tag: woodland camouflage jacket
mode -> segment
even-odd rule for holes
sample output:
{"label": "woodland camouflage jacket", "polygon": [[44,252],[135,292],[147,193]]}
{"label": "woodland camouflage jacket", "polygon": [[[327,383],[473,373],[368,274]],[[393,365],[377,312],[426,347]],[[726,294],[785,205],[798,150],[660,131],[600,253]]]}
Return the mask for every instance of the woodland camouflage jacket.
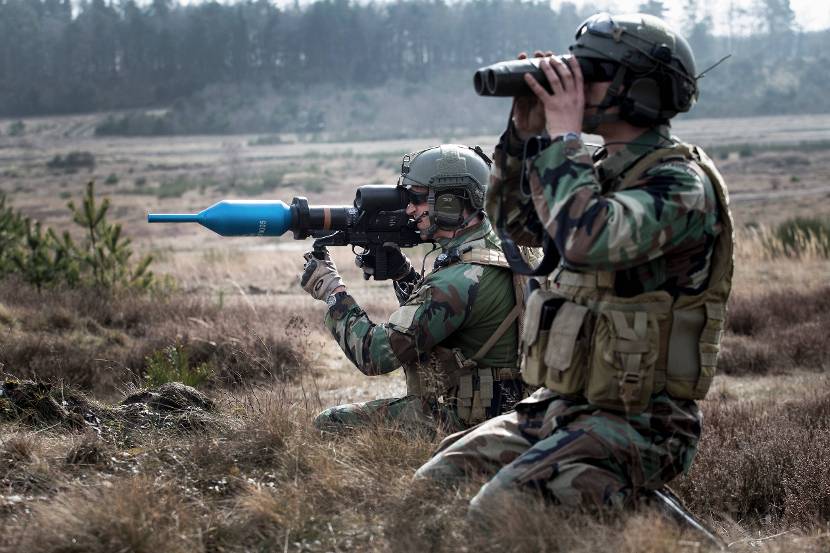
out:
{"label": "woodland camouflage jacket", "polygon": [[705,288],[715,239],[720,231],[717,199],[711,182],[691,167],[689,161],[680,159],[662,162],[645,173],[633,186],[618,190],[626,172],[641,158],[656,149],[672,145],[668,126],[660,126],[648,130],[621,150],[603,158],[601,149],[596,163],[582,141],[557,139],[539,152],[534,139],[524,148],[510,127],[506,130],[496,148],[492,181],[488,193],[487,210],[492,220],[519,245],[540,246],[545,232],[551,236],[565,266],[576,271],[615,271],[615,294],[626,297],[656,290],[665,290],[673,295],[694,294]]}
{"label": "woodland camouflage jacket", "polygon": [[[342,349],[359,370],[368,375],[384,374],[403,366],[411,367],[426,366],[430,353],[435,346],[460,349],[464,357],[471,358],[514,308],[515,300],[512,274],[507,268],[458,262],[438,269],[428,275],[390,318],[390,323],[374,324],[351,295],[346,294],[329,308],[325,322]],[[444,253],[474,242],[477,246],[500,251],[500,244],[486,218],[482,223],[463,232],[453,239],[442,241],[441,247]],[[515,367],[517,363],[517,331],[515,323],[480,362],[480,366],[501,367]]]}

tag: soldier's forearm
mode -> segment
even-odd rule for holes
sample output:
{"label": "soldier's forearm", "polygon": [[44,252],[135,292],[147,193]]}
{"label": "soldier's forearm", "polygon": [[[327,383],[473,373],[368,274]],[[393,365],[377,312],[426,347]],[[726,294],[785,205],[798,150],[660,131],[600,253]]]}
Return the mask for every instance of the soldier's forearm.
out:
{"label": "soldier's forearm", "polygon": [[503,134],[495,151],[490,190],[487,202],[487,212],[493,224],[499,231],[508,234],[518,245],[539,246],[543,235],[541,226],[533,207],[532,201],[522,177],[523,166],[521,159],[524,143],[510,133],[510,129]]}
{"label": "soldier's forearm", "polygon": [[388,373],[400,367],[400,363],[394,355],[389,345],[385,327],[373,323],[351,295],[344,294],[330,307],[325,320],[325,324],[337,341],[339,346],[352,363],[363,373],[370,376]]}

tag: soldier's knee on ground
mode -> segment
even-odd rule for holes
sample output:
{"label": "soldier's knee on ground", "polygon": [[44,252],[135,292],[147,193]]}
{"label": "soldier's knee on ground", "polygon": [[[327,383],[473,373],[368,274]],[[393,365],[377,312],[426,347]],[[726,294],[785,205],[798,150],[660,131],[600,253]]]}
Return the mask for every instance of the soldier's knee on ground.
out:
{"label": "soldier's knee on ground", "polygon": [[515,487],[506,485],[494,478],[484,484],[470,502],[467,514],[469,519],[484,522],[488,520],[496,513],[501,512],[507,505],[509,500],[519,490]]}
{"label": "soldier's knee on ground", "polygon": [[342,425],[333,418],[332,409],[326,409],[315,417],[313,424],[315,429],[323,431],[330,431],[341,426]]}
{"label": "soldier's knee on ground", "polygon": [[587,463],[570,463],[561,465],[556,476],[545,483],[545,490],[560,504],[570,507],[616,507],[621,508],[627,505],[630,494],[630,487],[621,476],[610,471]]}
{"label": "soldier's knee on ground", "polygon": [[450,462],[449,463],[443,455],[439,454],[434,456],[418,469],[413,477],[414,480],[455,481],[465,477],[465,472],[461,468]]}

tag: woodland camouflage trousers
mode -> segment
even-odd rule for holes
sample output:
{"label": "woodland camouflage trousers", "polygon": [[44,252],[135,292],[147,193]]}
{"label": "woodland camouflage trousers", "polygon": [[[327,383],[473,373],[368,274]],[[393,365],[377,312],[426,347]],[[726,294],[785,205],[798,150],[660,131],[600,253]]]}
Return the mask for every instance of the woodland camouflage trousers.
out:
{"label": "woodland camouflage trousers", "polygon": [[701,415],[694,401],[676,400],[665,394],[654,395],[646,412],[630,416],[562,398],[543,388],[517,405],[516,411],[494,418],[468,430],[447,436],[431,459],[418,470],[415,477],[449,481],[474,473],[492,476],[471,501],[471,512],[486,512],[496,507],[502,494],[520,489],[537,490],[559,504],[594,506],[603,505],[626,506],[634,501],[639,491],[657,489],[688,469],[694,457],[701,430]]}

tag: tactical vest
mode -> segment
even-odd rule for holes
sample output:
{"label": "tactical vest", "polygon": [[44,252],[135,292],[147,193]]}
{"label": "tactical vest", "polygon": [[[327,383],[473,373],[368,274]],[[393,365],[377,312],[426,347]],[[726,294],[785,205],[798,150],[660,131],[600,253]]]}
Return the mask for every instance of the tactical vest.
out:
{"label": "tactical vest", "polygon": [[[524,303],[523,286],[520,275],[513,275],[516,305],[488,339],[471,358],[466,358],[458,348],[434,347],[430,354],[429,366],[405,367],[407,394],[435,400],[454,409],[461,420],[470,425],[479,423],[486,419],[486,409],[493,407],[494,387],[498,381],[518,380],[522,377],[518,367],[481,367],[481,361],[516,320],[521,322]],[[484,247],[483,240],[467,243],[460,251],[453,253],[444,266],[449,266],[457,262],[510,268],[502,252]],[[508,410],[511,406],[498,406],[499,412]]]}
{"label": "tactical vest", "polygon": [[591,405],[638,414],[648,406],[651,395],[663,391],[682,399],[703,399],[714,377],[733,274],[733,224],[728,204],[728,196],[722,176],[705,153],[695,146],[680,144],[673,147],[657,150],[636,163],[614,191],[632,187],[645,172],[661,164],[683,159],[702,177],[709,177],[717,197],[722,227],[712,254],[708,286],[698,295],[682,295],[675,299],[666,291],[643,293],[633,297],[615,296],[613,272],[576,272],[561,267],[549,276],[546,289],[538,289],[528,298],[521,341],[523,379],[529,384],[544,386],[563,395],[584,396]]}

